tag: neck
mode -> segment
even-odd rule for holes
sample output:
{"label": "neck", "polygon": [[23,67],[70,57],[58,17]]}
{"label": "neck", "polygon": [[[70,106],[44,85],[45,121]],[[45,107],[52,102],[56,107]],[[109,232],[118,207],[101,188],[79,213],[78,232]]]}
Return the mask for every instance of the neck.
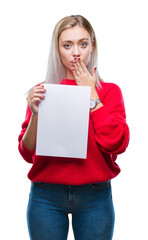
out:
{"label": "neck", "polygon": [[71,71],[67,71],[65,77],[66,79],[75,80],[73,75]]}

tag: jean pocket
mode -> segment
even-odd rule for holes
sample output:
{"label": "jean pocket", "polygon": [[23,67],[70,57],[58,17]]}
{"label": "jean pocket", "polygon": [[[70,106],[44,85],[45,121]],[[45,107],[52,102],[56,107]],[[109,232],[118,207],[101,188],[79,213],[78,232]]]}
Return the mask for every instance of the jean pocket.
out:
{"label": "jean pocket", "polygon": [[106,181],[108,182],[104,182],[94,183],[90,184],[91,188],[100,190],[104,190],[108,188],[110,185],[110,181]]}

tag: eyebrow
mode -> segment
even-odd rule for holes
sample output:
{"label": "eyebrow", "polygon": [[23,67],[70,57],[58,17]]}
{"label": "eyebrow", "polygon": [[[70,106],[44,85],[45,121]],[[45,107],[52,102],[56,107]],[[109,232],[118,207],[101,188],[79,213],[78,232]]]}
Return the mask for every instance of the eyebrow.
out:
{"label": "eyebrow", "polygon": [[[62,41],[62,43],[67,42],[67,43],[71,43],[73,41],[69,40],[66,40]],[[89,39],[87,38],[83,38],[78,41],[80,42],[85,40],[89,41]]]}

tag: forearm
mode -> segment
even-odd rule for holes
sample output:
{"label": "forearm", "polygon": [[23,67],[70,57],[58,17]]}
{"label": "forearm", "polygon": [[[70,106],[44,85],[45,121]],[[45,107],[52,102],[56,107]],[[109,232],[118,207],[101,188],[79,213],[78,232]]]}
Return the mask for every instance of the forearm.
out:
{"label": "forearm", "polygon": [[36,140],[37,126],[37,122],[38,114],[34,114],[36,115],[32,115],[28,126],[26,131],[23,137],[23,142],[26,147],[27,148],[32,151],[34,151],[36,147]]}
{"label": "forearm", "polygon": [[101,150],[108,153],[113,154],[119,154],[125,151],[129,141],[129,131],[128,127],[126,123],[126,115],[125,110],[124,103],[121,90],[120,89],[117,85],[113,84],[108,84],[110,85],[110,89],[108,89],[108,92],[105,92],[105,97],[101,99],[103,99],[103,106],[97,111],[95,111],[91,112],[91,119],[92,119],[95,131],[95,136],[96,142],[98,142]]}
{"label": "forearm", "polygon": [[124,152],[127,147],[129,140],[129,130],[125,120],[122,115],[122,112],[117,114],[118,115],[111,114],[106,107],[107,106],[103,106],[99,111],[95,111],[91,113],[91,119],[92,119],[95,131],[95,138],[97,143],[99,143],[100,149],[104,152],[106,152],[112,154],[119,154],[123,152]]}

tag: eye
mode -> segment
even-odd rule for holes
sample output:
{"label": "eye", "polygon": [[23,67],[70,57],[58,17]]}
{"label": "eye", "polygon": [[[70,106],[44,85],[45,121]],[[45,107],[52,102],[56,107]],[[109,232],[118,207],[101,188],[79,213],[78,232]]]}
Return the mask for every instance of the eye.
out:
{"label": "eye", "polygon": [[82,42],[81,45],[84,49],[87,45],[87,43],[86,42]]}
{"label": "eye", "polygon": [[70,44],[64,44],[64,48],[68,49],[69,47],[70,49]]}

